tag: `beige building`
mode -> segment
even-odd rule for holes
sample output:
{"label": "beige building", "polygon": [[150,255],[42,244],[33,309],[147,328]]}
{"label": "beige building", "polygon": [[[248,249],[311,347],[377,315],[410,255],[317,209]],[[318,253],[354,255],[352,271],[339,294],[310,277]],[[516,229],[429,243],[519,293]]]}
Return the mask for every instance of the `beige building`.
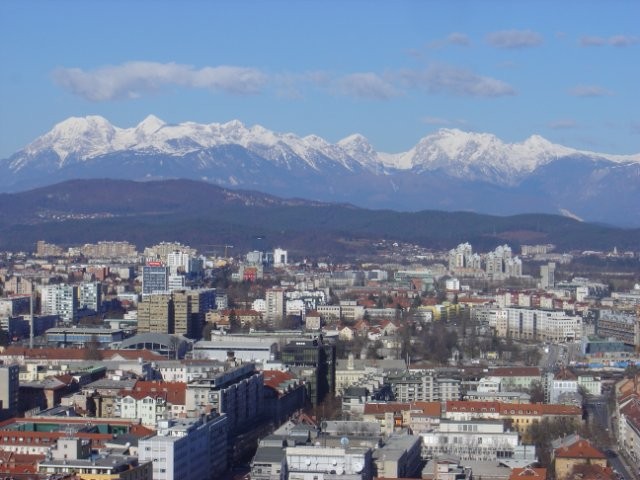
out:
{"label": "beige building", "polygon": [[152,294],[143,297],[142,301],[138,303],[138,333],[150,332],[167,333],[174,333],[174,307],[171,294]]}
{"label": "beige building", "polygon": [[607,460],[605,455],[601,451],[597,449],[586,439],[579,438],[571,444],[561,446],[554,450],[554,463],[557,480],[564,480],[569,478],[575,466],[580,465],[598,465],[604,468],[607,466]]}

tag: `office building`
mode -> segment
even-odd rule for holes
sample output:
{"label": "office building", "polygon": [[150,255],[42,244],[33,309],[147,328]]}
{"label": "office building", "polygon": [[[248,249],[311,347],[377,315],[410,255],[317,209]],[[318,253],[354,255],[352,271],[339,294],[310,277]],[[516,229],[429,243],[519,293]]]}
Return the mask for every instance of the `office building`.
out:
{"label": "office building", "polygon": [[170,272],[169,267],[165,266],[160,262],[149,262],[147,265],[143,266],[143,271],[142,294],[145,295],[161,292],[159,293],[166,292],[170,289],[168,283]]}
{"label": "office building", "polygon": [[336,346],[325,341],[321,338],[311,340],[307,339],[293,340],[283,347],[281,355],[282,363],[291,367],[293,372],[306,379],[310,400],[315,406],[327,396],[335,394]]}

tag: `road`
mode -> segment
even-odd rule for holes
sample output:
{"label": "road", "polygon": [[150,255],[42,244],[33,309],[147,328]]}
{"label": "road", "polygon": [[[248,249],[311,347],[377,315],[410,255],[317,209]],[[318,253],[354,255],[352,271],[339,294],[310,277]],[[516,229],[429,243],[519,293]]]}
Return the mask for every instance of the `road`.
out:
{"label": "road", "polygon": [[620,455],[618,449],[617,442],[611,434],[613,432],[612,427],[608,404],[606,396],[591,397],[586,403],[589,419],[592,424],[592,429],[595,433],[595,438],[596,446],[604,451],[611,450],[615,455],[607,455],[607,459],[612,468],[620,474],[626,480],[636,479],[640,478],[632,468],[623,459]]}

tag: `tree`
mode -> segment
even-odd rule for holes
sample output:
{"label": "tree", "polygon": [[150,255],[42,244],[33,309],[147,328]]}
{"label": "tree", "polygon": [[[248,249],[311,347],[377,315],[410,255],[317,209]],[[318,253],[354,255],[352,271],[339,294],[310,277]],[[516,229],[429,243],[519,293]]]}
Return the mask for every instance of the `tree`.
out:
{"label": "tree", "polygon": [[535,381],[537,382],[532,382],[531,386],[528,391],[530,398],[531,403],[543,403],[545,399],[545,394],[543,384],[539,381]]}
{"label": "tree", "polygon": [[214,330],[215,326],[214,324],[210,322],[206,322],[203,328],[202,333],[202,338],[207,341],[210,340],[213,329]]}
{"label": "tree", "polygon": [[87,360],[102,360],[102,355],[100,351],[100,344],[97,335],[93,334],[87,342],[85,342],[84,359]]}

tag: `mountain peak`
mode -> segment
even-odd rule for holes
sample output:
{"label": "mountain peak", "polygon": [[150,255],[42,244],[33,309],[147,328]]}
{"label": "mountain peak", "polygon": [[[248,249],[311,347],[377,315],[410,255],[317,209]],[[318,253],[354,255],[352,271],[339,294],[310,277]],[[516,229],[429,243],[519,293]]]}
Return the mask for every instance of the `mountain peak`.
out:
{"label": "mountain peak", "polygon": [[167,124],[164,121],[152,114],[150,114],[141,122],[136,126],[136,131],[144,132],[146,134],[151,134],[155,132]]}

